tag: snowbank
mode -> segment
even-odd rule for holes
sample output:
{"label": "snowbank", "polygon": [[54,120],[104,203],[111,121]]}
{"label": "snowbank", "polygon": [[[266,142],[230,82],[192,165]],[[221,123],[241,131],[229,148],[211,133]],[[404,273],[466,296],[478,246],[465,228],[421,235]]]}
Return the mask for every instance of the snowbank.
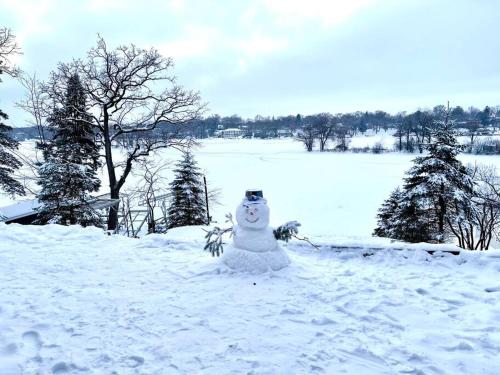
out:
{"label": "snowbank", "polygon": [[[323,246],[320,251],[292,241],[286,248],[293,263],[283,270],[256,275],[230,271],[220,260],[203,251],[203,233],[199,227],[185,228],[139,239],[110,236],[95,228],[64,227],[53,225],[42,227],[0,224],[0,374],[290,374],[389,374],[402,373],[425,374],[498,374],[500,367],[500,257],[498,252],[463,253],[458,256],[434,255],[418,250],[391,251],[388,246],[368,256],[356,251],[332,251]],[[373,249],[374,244],[363,244],[356,240],[352,244]]]}

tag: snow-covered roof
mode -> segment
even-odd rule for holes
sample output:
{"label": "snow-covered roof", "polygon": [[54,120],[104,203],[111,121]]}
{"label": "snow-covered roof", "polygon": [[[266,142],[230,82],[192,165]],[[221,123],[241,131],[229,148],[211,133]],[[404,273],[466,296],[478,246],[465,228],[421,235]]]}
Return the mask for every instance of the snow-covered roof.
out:
{"label": "snow-covered roof", "polygon": [[10,205],[6,206],[0,208],[0,221],[8,221],[17,219],[34,214],[41,204],[37,199],[26,200],[20,201]]}
{"label": "snow-covered roof", "polygon": [[[8,222],[36,214],[38,209],[41,207],[41,203],[36,199],[31,199],[29,200],[23,200],[7,206],[0,207],[0,222]],[[104,195],[95,197],[89,202],[94,209],[99,210],[107,208],[115,204],[118,200],[114,199],[110,199],[109,195]]]}

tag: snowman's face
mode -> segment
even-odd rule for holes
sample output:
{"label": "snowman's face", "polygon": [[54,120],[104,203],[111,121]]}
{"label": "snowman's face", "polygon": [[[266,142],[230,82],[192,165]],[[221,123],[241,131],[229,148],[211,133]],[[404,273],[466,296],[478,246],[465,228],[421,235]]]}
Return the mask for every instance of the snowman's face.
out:
{"label": "snowman's face", "polygon": [[241,227],[255,229],[259,229],[266,228],[269,224],[269,209],[264,199],[256,201],[249,201],[245,199],[237,208],[236,218],[237,222]]}

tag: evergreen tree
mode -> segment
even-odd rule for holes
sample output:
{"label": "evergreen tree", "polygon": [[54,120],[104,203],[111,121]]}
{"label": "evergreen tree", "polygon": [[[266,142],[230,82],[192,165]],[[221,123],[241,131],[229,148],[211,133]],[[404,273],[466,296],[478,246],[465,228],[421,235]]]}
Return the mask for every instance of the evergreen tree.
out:
{"label": "evergreen tree", "polygon": [[19,169],[22,164],[15,156],[8,152],[8,150],[18,149],[18,142],[9,136],[8,132],[12,129],[10,126],[5,125],[2,121],[8,118],[4,112],[0,110],[0,187],[6,192],[11,195],[24,195],[25,193],[24,187],[15,178],[11,177],[15,170]]}
{"label": "evergreen tree", "polygon": [[463,148],[458,143],[451,123],[447,114],[444,122],[439,122],[433,131],[433,140],[428,146],[428,155],[415,158],[413,167],[408,171],[402,191],[393,193],[380,209],[378,217],[378,225],[373,235],[384,236],[409,242],[444,242],[450,234],[450,229],[461,214],[459,208],[468,206],[473,193],[473,183],[465,167],[456,157]]}
{"label": "evergreen tree", "polygon": [[381,237],[395,238],[394,231],[395,221],[399,213],[398,210],[400,206],[402,198],[402,193],[398,186],[391,194],[387,200],[385,200],[378,212],[377,217],[377,227],[374,231],[373,235]]}
{"label": "evergreen tree", "polygon": [[492,111],[490,107],[488,106],[486,106],[482,111],[478,113],[478,118],[481,123],[482,126],[487,126],[491,124]]}
{"label": "evergreen tree", "polygon": [[410,199],[415,199],[427,217],[431,219],[434,227],[432,237],[435,242],[444,242],[448,234],[447,225],[452,222],[459,213],[453,208],[468,203],[473,193],[473,183],[464,165],[456,158],[463,148],[457,141],[452,122],[448,121],[448,114],[445,121],[438,123],[434,131],[434,139],[428,147],[428,155],[416,158],[414,166],[410,170],[405,181],[404,190]]}
{"label": "evergreen tree", "polygon": [[101,226],[101,219],[89,204],[90,197],[89,193],[97,191],[100,186],[100,181],[96,174],[99,163],[99,149],[96,144],[91,119],[86,107],[86,99],[79,76],[75,74],[68,79],[65,95],[60,107],[55,109],[49,120],[49,125],[54,137],[43,146],[44,162],[39,168],[39,184],[42,188],[37,197],[42,204],[39,217],[39,223],[78,224],[85,226],[90,225]]}
{"label": "evergreen tree", "polygon": [[175,171],[175,177],[170,186],[170,192],[172,199],[171,204],[168,210],[168,227],[171,228],[183,226],[206,224],[207,218],[206,208],[204,194],[204,185],[199,168],[198,168],[191,152],[186,151],[182,160],[178,162]]}
{"label": "evergreen tree", "polygon": [[[3,121],[8,119],[8,117],[0,108],[0,187],[6,192],[11,195],[24,195],[25,193],[24,187],[15,179],[11,176],[15,171],[21,167],[22,163],[13,155],[8,151],[11,150],[18,149],[18,142],[12,138],[8,134],[12,129],[11,127],[3,123]],[[1,65],[0,66],[0,74],[2,74]]]}
{"label": "evergreen tree", "polygon": [[429,217],[427,208],[420,205],[420,202],[413,196],[403,193],[393,222],[391,239],[392,238],[412,243],[425,242],[429,242],[433,240],[434,236],[432,221]]}
{"label": "evergreen tree", "polygon": [[418,204],[416,200],[409,197],[404,192],[397,188],[383,204],[377,216],[378,222],[378,226],[374,231],[373,235],[381,237],[385,237],[413,243],[418,242],[425,242],[432,239],[431,232],[431,226],[427,216],[422,208]]}

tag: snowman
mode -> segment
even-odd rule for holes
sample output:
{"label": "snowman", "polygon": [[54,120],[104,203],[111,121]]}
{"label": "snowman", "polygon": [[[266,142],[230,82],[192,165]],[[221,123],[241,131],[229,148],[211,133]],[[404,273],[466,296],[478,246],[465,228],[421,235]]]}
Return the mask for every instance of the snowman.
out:
{"label": "snowman", "polygon": [[259,273],[265,272],[271,270],[275,271],[283,268],[289,265],[290,261],[287,255],[277,242],[273,229],[269,227],[269,208],[261,190],[248,190],[243,200],[237,208],[236,213],[236,219],[237,223],[233,228],[233,243],[225,251],[222,259],[225,264],[231,268],[236,270]]}

